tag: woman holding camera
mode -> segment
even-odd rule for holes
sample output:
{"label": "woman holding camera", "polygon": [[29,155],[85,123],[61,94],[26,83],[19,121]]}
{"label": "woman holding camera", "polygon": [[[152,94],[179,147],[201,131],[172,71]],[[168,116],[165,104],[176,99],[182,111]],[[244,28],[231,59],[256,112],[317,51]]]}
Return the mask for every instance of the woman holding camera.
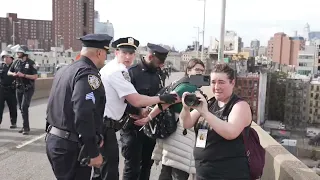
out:
{"label": "woman holding camera", "polygon": [[[178,126],[176,131],[167,138],[163,140],[157,138],[157,142],[153,152],[152,159],[158,164],[160,161],[162,165],[161,174],[160,172],[159,180],[188,180],[189,174],[195,174],[193,151],[195,139],[195,134],[193,129],[188,130],[183,128],[178,122],[177,124]],[[192,93],[196,91],[198,87],[187,82],[179,84],[173,91],[180,97],[176,104],[171,105],[170,108],[172,108],[176,114],[177,120],[182,108],[181,98],[184,92],[188,92]],[[188,78],[192,75],[203,74],[205,70],[204,64],[201,60],[197,59],[191,59],[187,64],[184,78]],[[135,121],[135,124],[142,126],[161,112],[157,105],[149,114],[150,118],[146,118],[139,120]],[[162,105],[164,109],[169,107],[169,105]]]}
{"label": "woman holding camera", "polygon": [[[201,93],[197,92],[196,95],[200,101],[200,105],[188,107],[185,103],[185,98],[190,93],[184,93],[182,98],[183,108],[180,114],[180,121],[183,127],[189,129],[194,127],[197,136],[194,151],[195,164],[197,180],[207,180],[211,179],[218,180],[230,180],[237,179],[249,180],[250,178],[249,167],[247,157],[245,153],[245,147],[243,141],[242,131],[249,126],[252,120],[252,116],[249,104],[241,99],[232,92],[235,84],[234,74],[235,74],[234,70],[226,64],[216,64],[213,68],[211,75],[211,86],[215,101],[211,101],[208,106],[207,101]],[[195,109],[191,111],[191,113],[189,109]]]}

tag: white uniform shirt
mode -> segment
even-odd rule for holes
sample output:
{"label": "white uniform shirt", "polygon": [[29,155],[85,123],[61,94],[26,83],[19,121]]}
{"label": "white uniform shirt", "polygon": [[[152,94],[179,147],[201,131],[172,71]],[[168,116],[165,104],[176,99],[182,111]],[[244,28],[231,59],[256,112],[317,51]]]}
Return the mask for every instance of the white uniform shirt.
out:
{"label": "white uniform shirt", "polygon": [[100,70],[101,78],[103,84],[105,89],[106,97],[106,102],[105,106],[104,117],[106,116],[115,120],[120,120],[124,113],[127,105],[125,102],[125,98],[124,97],[130,94],[132,94],[137,93],[136,89],[135,89],[130,80],[130,77],[127,69],[124,64],[120,63],[118,63],[117,58],[115,58],[109,62]]}

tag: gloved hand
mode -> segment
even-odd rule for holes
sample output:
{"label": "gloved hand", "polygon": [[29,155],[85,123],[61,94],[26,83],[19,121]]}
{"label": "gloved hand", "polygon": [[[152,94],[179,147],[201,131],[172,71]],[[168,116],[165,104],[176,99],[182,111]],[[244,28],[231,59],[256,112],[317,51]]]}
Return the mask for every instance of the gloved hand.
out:
{"label": "gloved hand", "polygon": [[159,96],[161,103],[169,104],[173,104],[177,99],[177,95],[175,94],[164,94]]}

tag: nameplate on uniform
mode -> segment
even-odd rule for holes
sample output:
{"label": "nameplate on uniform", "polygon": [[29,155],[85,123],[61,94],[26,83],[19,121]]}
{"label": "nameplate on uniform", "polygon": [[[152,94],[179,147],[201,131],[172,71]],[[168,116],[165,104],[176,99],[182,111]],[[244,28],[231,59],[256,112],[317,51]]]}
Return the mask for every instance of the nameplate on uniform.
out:
{"label": "nameplate on uniform", "polygon": [[129,82],[131,82],[131,78],[128,72],[124,71],[122,71],[122,74],[126,81],[127,80]]}
{"label": "nameplate on uniform", "polygon": [[197,137],[196,142],[196,147],[203,148],[205,148],[206,144],[207,137],[208,131],[207,129],[200,129],[199,128]]}
{"label": "nameplate on uniform", "polygon": [[98,89],[100,87],[101,83],[100,79],[96,76],[94,75],[88,75],[88,82],[90,86],[92,89],[93,90]]}

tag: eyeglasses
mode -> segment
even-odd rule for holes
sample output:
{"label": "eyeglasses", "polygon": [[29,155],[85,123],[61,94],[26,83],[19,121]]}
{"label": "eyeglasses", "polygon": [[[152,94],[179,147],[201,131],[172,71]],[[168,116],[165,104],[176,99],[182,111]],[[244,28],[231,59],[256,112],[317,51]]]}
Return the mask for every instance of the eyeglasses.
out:
{"label": "eyeglasses", "polygon": [[206,70],[198,68],[197,68],[193,69],[198,72],[204,72]]}

